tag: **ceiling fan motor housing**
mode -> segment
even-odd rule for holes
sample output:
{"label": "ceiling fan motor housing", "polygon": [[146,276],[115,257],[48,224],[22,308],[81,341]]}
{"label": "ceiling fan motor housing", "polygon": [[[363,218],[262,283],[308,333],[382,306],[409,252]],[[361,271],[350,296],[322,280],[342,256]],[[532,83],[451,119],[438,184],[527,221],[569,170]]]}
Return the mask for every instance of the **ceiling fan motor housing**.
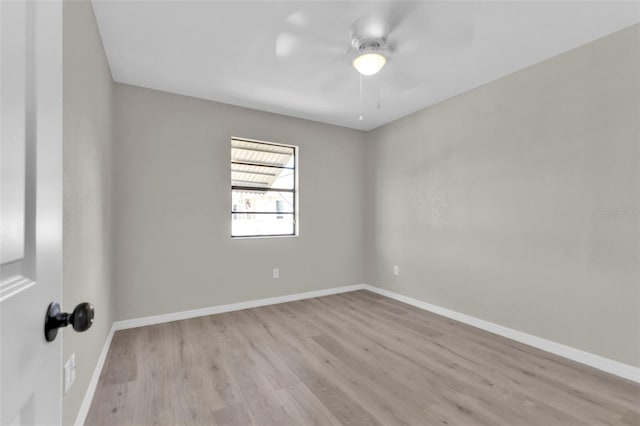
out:
{"label": "ceiling fan motor housing", "polygon": [[386,44],[386,38],[382,38],[378,39],[354,39],[353,42],[354,47],[358,54],[366,53],[381,52],[384,48]]}

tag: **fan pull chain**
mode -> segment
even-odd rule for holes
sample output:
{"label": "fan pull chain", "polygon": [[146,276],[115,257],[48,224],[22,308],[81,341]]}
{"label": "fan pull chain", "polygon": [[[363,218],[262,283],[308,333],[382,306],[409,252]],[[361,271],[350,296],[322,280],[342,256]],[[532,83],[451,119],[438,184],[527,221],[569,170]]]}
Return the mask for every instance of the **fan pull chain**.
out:
{"label": "fan pull chain", "polygon": [[382,77],[378,76],[378,94],[377,105],[377,109],[380,110],[381,108],[380,98],[381,96],[381,78]]}
{"label": "fan pull chain", "polygon": [[363,77],[361,73],[360,75],[359,88],[359,103],[360,111],[359,120],[362,121],[364,117],[363,116]]}

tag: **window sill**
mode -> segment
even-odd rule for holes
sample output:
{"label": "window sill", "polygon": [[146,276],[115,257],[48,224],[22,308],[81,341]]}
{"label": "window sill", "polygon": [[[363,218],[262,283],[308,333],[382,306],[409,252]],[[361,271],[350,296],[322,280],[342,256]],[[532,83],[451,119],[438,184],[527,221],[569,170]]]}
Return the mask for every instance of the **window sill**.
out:
{"label": "window sill", "polygon": [[232,241],[233,240],[254,239],[271,239],[292,238],[296,238],[300,235],[296,234],[287,234],[285,235],[275,235],[253,236],[231,236]]}

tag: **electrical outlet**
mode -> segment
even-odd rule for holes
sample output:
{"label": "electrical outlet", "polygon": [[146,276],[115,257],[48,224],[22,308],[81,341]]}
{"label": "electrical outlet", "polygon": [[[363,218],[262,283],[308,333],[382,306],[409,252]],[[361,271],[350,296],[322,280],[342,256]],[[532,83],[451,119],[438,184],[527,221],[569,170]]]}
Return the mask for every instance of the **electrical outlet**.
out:
{"label": "electrical outlet", "polygon": [[398,265],[394,265],[393,268],[393,273],[395,276],[399,276],[400,272],[399,267]]}
{"label": "electrical outlet", "polygon": [[64,365],[63,375],[64,393],[66,394],[75,380],[76,376],[76,367],[75,352]]}
{"label": "electrical outlet", "polygon": [[274,268],[273,271],[273,279],[279,279],[280,275],[279,270],[279,268]]}

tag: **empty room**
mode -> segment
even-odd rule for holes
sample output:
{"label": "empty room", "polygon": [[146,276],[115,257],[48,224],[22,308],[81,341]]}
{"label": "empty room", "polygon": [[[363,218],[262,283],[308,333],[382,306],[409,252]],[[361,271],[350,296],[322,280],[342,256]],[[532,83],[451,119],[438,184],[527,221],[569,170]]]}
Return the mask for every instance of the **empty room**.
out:
{"label": "empty room", "polygon": [[0,425],[246,426],[599,425],[640,426],[640,1],[424,1],[0,0],[1,265],[0,270]]}

